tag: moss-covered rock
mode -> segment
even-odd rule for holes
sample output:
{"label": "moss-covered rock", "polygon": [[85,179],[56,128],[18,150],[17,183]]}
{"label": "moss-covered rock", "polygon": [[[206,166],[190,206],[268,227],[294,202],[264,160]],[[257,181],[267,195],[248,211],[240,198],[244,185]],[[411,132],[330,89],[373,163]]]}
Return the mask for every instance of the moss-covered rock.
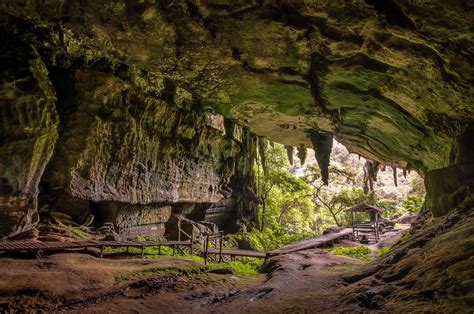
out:
{"label": "moss-covered rock", "polygon": [[[95,201],[118,201],[136,204],[182,202],[215,203],[232,192],[239,203],[254,198],[241,183],[252,185],[251,161],[254,155],[257,136],[294,147],[313,147],[309,135],[314,131],[333,136],[354,152],[389,165],[426,172],[450,166],[449,153],[456,144],[455,139],[473,123],[473,105],[471,56],[474,50],[471,28],[472,10],[467,2],[413,1],[347,1],[339,0],[295,1],[95,1],[67,2],[51,0],[43,3],[12,1],[0,7],[0,29],[5,50],[2,54],[2,115],[0,156],[4,161],[0,167],[2,190],[2,212],[34,210],[40,180],[50,188],[62,189],[72,196]],[[238,126],[230,133],[223,122],[209,117],[217,113]],[[42,173],[56,146],[56,150],[44,177]],[[238,212],[251,211],[241,204]],[[24,224],[31,228],[31,214]]]}

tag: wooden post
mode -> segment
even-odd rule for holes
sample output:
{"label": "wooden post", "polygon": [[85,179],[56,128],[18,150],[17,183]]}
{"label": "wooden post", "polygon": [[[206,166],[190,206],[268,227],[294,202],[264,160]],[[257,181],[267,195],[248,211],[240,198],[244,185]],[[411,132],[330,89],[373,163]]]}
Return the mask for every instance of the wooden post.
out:
{"label": "wooden post", "polygon": [[223,240],[223,233],[221,230],[220,234],[220,238],[219,236],[220,241],[219,246],[219,262],[220,264],[223,260],[222,254]]}
{"label": "wooden post", "polygon": [[356,241],[357,239],[355,228],[354,223],[354,212],[351,212],[352,227],[353,231],[353,240]]}
{"label": "wooden post", "polygon": [[375,228],[376,233],[375,234],[376,242],[378,242],[379,237],[378,218],[378,212],[376,212],[375,215],[375,226],[376,230]]}
{"label": "wooden post", "polygon": [[209,238],[209,234],[206,235],[205,248],[205,254],[204,259],[205,265],[207,265],[208,255]]}
{"label": "wooden post", "polygon": [[100,258],[104,258],[103,257],[104,246],[101,246],[100,249]]}

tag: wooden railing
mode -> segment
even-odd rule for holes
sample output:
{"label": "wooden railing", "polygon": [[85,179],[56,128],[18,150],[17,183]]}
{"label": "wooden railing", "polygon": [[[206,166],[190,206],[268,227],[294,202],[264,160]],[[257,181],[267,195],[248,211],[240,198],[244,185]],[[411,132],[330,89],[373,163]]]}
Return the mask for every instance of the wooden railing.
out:
{"label": "wooden railing", "polygon": [[219,231],[218,233],[210,234],[206,234],[206,239],[204,243],[204,259],[205,265],[207,265],[209,257],[209,251],[211,240],[214,244],[214,248],[219,250],[218,257],[218,261],[219,263],[223,261],[222,248],[223,250],[223,241],[224,237],[223,235],[223,231]]}

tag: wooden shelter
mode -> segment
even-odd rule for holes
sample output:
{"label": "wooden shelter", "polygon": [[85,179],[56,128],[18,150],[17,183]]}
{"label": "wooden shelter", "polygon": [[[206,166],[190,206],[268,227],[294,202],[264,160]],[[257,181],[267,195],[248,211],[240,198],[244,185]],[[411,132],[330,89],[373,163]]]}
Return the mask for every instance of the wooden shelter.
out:
{"label": "wooden shelter", "polygon": [[[366,239],[367,241],[374,240],[376,243],[380,239],[379,234],[379,227],[380,215],[383,209],[372,205],[360,204],[345,210],[351,213],[352,219],[352,223],[353,233],[355,240],[361,240]],[[367,213],[370,220],[356,220],[356,213]]]}

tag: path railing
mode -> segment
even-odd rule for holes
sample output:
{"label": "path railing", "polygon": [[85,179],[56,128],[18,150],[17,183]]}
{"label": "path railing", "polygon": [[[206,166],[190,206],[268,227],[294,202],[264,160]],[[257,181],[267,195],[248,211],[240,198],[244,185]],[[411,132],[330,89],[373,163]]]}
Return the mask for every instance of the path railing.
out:
{"label": "path railing", "polygon": [[214,249],[218,249],[218,261],[219,263],[223,261],[223,255],[222,257],[223,247],[223,241],[224,237],[223,235],[223,231],[219,231],[218,233],[210,234],[206,234],[206,239],[204,243],[204,259],[205,265],[207,265],[209,257],[210,249],[210,243],[213,242],[214,244]]}

